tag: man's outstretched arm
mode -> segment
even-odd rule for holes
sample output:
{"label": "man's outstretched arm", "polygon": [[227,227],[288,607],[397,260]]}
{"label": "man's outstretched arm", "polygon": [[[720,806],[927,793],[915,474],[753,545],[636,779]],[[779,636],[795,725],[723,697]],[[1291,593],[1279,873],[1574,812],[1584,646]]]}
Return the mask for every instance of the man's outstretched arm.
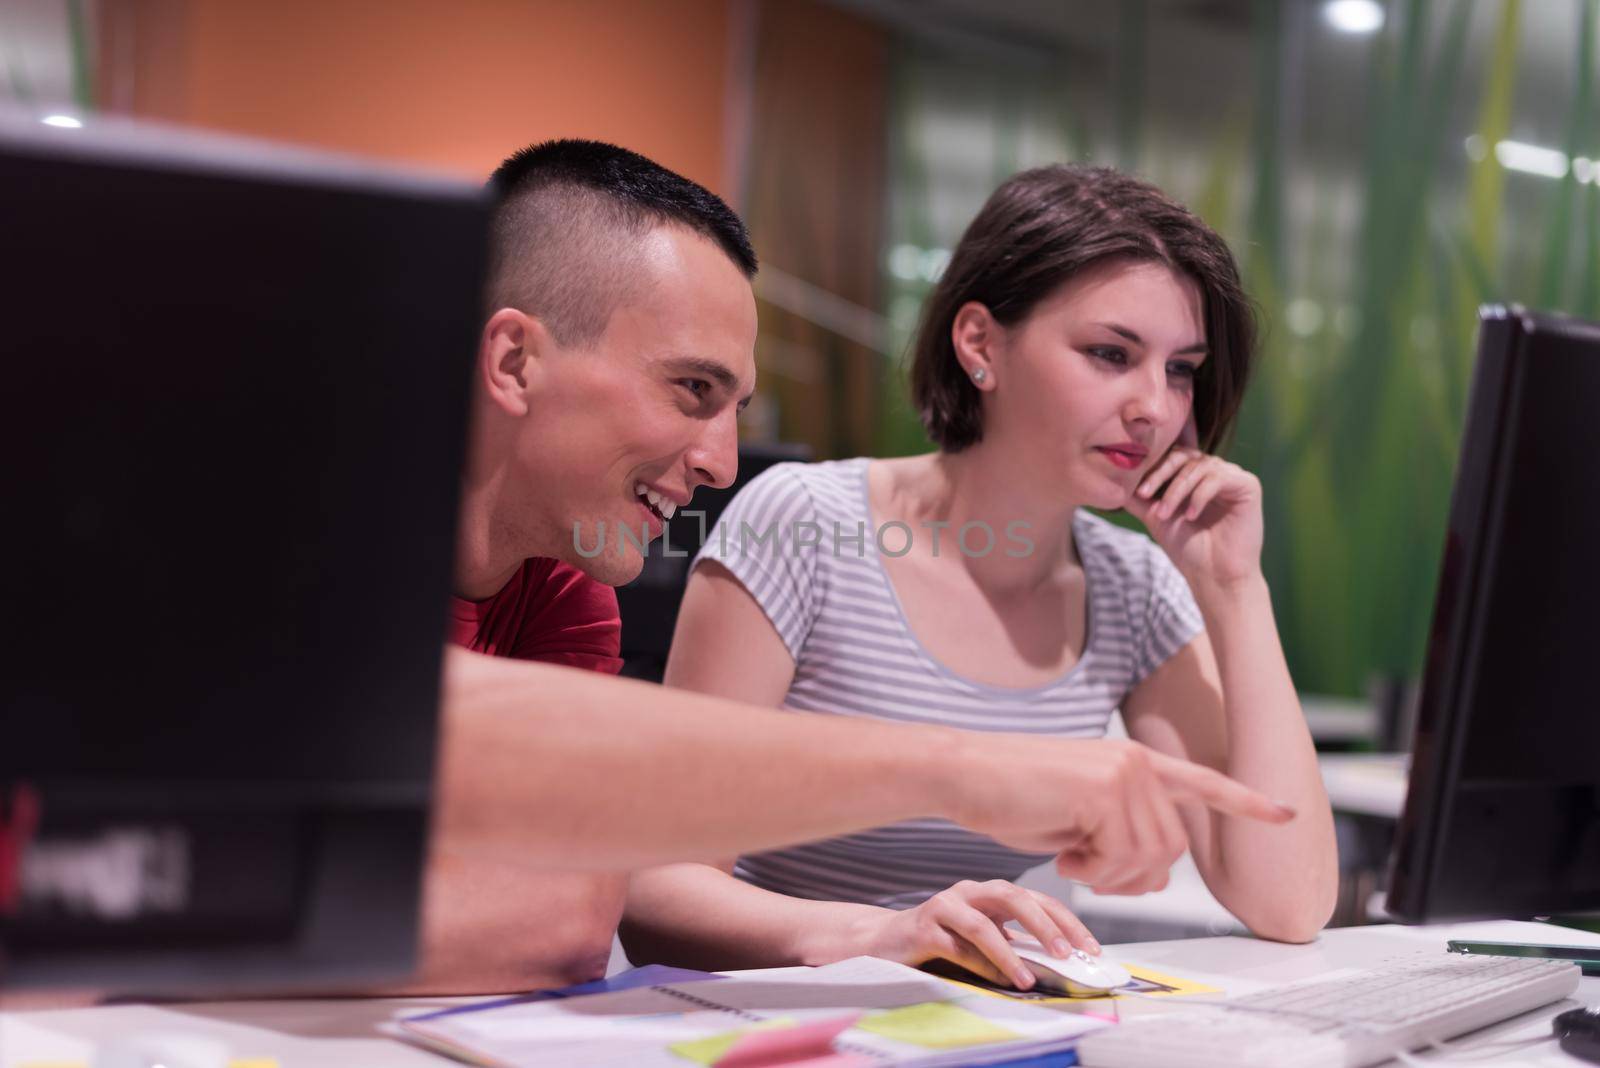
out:
{"label": "man's outstretched arm", "polygon": [[1210,769],[1159,755],[1136,743],[1039,738],[789,713],[551,665],[495,659],[453,648],[446,652],[434,844],[462,855],[476,854],[548,869],[623,870],[676,860],[707,859],[815,839],[908,818],[945,817],[1019,848],[1056,853],[1063,874],[1091,882],[1145,873],[1159,879],[1183,851],[1181,836],[1147,830],[1175,826],[1174,805],[1198,804],[1241,817],[1285,823],[1294,813]]}

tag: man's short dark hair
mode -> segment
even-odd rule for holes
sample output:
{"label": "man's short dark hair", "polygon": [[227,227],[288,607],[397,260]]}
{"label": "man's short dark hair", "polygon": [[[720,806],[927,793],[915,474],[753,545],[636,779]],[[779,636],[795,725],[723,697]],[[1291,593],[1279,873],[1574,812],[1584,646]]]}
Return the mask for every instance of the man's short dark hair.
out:
{"label": "man's short dark hair", "polygon": [[492,308],[513,307],[538,317],[562,345],[582,345],[596,339],[636,278],[641,238],[662,225],[684,227],[716,243],[748,279],[757,271],[757,260],[743,223],[724,201],[703,187],[638,154],[610,144],[586,140],[564,139],[542,142],[519,151],[501,164],[488,181],[497,203],[493,225],[488,297]]}

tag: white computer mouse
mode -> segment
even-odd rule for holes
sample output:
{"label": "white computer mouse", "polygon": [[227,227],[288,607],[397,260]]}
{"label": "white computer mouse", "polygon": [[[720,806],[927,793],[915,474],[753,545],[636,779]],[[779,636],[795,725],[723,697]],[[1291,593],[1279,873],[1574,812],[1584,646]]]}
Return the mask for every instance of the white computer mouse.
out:
{"label": "white computer mouse", "polygon": [[1013,943],[1012,948],[1033,973],[1040,988],[1062,992],[1070,996],[1098,996],[1131,983],[1133,978],[1127,969],[1112,961],[1075,949],[1069,956],[1059,957],[1046,953],[1036,942]]}
{"label": "white computer mouse", "polygon": [[225,1044],[215,1039],[199,1035],[174,1032],[149,1032],[122,1036],[108,1040],[98,1048],[92,1061],[92,1068],[229,1068],[230,1052]]}

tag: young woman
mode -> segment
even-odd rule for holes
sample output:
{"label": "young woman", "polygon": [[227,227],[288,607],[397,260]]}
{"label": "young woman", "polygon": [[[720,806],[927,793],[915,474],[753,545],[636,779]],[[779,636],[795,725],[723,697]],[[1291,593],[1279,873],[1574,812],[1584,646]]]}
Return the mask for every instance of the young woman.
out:
{"label": "young woman", "polygon": [[[1135,744],[1098,742],[1105,760],[1136,758],[1141,746],[1211,766],[1295,808],[1298,817],[1281,826],[1214,815],[1190,805],[1154,804],[1137,837],[1180,851],[1186,842],[1213,894],[1261,937],[1307,941],[1329,918],[1338,886],[1334,833],[1310,738],[1282,652],[1261,567],[1261,485],[1251,474],[1212,454],[1235,419],[1252,357],[1254,325],[1227,245],[1195,216],[1150,185],[1108,169],[1058,166],[1019,173],[994,193],[967,230],[924,310],[911,371],[914,398],[937,452],[911,458],[782,465],[758,477],[732,503],[696,561],[665,676],[669,685],[799,710],[1058,736],[1099,737],[1118,707]],[[1061,902],[1010,883],[1042,860],[941,821],[916,821],[709,865],[673,865],[635,875],[623,932],[632,959],[718,967],[819,963],[865,953],[913,963],[944,957],[997,981],[1032,985],[1002,925],[1014,920],[1057,953],[1099,946]],[[1143,894],[1166,882],[1110,873],[1095,890]],[[1151,534],[1129,532],[1083,510],[1126,508]]]}

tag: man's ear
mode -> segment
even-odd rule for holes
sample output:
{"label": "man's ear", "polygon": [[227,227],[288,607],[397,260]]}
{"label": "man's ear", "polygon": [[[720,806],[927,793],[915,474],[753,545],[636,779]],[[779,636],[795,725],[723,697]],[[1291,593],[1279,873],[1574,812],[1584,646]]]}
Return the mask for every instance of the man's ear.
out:
{"label": "man's ear", "polygon": [[478,356],[479,377],[491,402],[508,414],[519,417],[527,414],[530,406],[530,388],[539,371],[540,361],[554,341],[539,320],[515,309],[503,308],[491,315],[483,329]]}
{"label": "man's ear", "polygon": [[980,391],[994,388],[996,384],[997,357],[1003,345],[1004,329],[984,304],[977,301],[969,301],[958,310],[951,324],[951,341],[958,361],[967,375]]}

